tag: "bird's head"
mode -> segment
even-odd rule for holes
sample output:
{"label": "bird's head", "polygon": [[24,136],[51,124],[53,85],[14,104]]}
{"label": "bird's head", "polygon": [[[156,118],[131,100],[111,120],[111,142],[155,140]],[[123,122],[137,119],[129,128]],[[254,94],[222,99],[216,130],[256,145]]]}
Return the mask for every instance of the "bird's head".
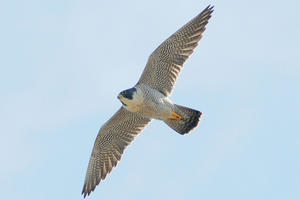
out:
{"label": "bird's head", "polygon": [[121,92],[120,93],[118,96],[118,98],[121,102],[124,105],[122,106],[126,106],[133,103],[134,99],[134,96],[137,91],[136,88],[133,87],[133,88],[128,89]]}

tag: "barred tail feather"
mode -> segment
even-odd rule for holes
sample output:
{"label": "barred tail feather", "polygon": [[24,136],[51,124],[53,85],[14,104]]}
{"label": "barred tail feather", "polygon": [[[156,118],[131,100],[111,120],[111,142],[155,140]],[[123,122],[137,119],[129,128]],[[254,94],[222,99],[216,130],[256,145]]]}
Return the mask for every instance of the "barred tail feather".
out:
{"label": "barred tail feather", "polygon": [[188,133],[194,128],[197,126],[200,120],[202,113],[199,111],[193,109],[178,105],[175,104],[175,110],[173,110],[183,118],[181,119],[168,119],[164,121],[164,122],[174,130],[179,133],[183,135]]}

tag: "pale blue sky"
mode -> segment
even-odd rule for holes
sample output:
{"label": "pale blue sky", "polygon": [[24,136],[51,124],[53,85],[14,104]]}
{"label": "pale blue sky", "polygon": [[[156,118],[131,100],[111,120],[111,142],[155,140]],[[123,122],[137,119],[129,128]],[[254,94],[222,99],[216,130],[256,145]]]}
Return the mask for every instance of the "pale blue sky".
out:
{"label": "pale blue sky", "polygon": [[0,88],[1,92],[0,105],[1,132],[0,137],[0,183],[1,199],[43,200],[64,199],[82,199],[81,192],[88,162],[94,141],[100,127],[121,105],[116,96],[122,90],[131,87],[136,83],[151,52],[170,35],[210,4],[215,5],[215,10],[199,45],[184,67],[171,98],[176,103],[203,111],[203,118],[198,128],[186,136],[180,136],[160,121],[155,121],[129,146],[117,167],[96,189],[88,199],[214,199],[247,200],[284,199],[295,200],[300,198],[300,64],[299,60],[300,44],[300,0],[273,1],[246,0],[210,1],[183,0],[151,1],[105,1],[99,0],[73,1],[69,0],[43,1],[38,0],[16,1],[0,2],[0,58]]}

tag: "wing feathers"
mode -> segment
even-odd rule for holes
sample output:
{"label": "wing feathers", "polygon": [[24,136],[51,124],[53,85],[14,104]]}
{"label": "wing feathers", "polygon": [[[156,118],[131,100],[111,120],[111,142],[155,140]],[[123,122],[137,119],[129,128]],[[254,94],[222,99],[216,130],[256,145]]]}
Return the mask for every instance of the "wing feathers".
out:
{"label": "wing feathers", "polygon": [[[198,43],[201,38],[212,12],[213,12],[213,7],[209,6],[205,9],[198,15],[172,35],[165,41],[153,52],[149,58],[146,66],[142,74],[138,84],[145,84],[164,93],[167,97],[171,93],[177,78],[182,67],[184,63],[193,52],[194,48],[198,45]],[[175,66],[177,67],[175,71]]]}
{"label": "wing feathers", "polygon": [[97,136],[92,152],[82,192],[84,196],[88,195],[93,191],[100,181],[106,178],[106,177],[117,164],[117,163],[121,158],[122,154],[125,149],[134,139],[136,135],[140,133],[143,129],[151,120],[125,110],[124,108],[120,108],[118,112],[106,123],[103,126],[100,130]]}

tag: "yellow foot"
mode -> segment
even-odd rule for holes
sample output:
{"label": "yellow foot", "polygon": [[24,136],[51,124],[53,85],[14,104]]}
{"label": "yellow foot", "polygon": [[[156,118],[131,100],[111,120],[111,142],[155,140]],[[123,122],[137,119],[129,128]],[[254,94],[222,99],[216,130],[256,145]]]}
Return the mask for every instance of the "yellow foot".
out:
{"label": "yellow foot", "polygon": [[169,119],[172,119],[179,120],[183,118],[178,114],[175,112],[171,112],[171,117],[170,115]]}

